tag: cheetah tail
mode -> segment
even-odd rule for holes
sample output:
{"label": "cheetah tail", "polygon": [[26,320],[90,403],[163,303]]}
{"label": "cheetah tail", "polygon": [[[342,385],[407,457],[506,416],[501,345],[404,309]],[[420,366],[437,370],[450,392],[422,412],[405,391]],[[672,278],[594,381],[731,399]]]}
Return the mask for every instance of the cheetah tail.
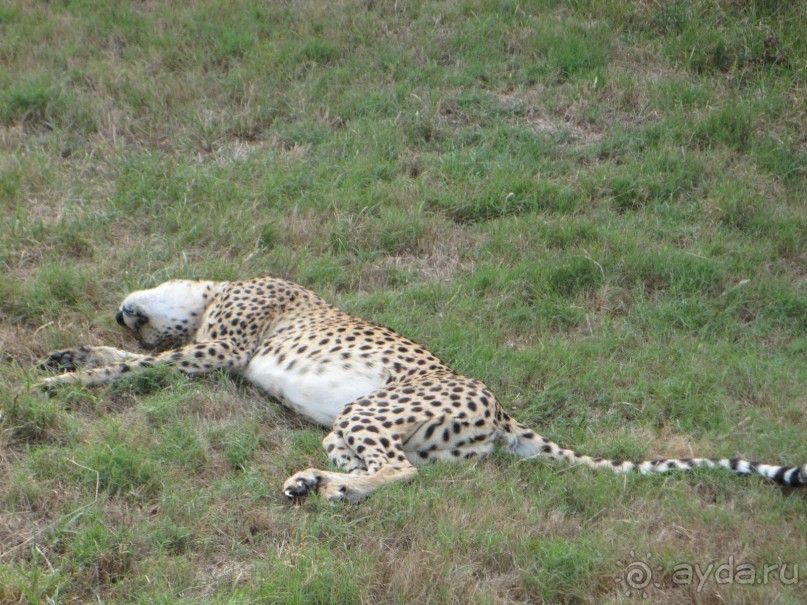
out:
{"label": "cheetah tail", "polygon": [[524,457],[544,457],[556,460],[564,460],[573,464],[583,464],[592,468],[606,468],[618,473],[637,471],[642,474],[661,473],[678,470],[689,470],[701,467],[713,468],[722,467],[741,475],[751,474],[755,473],[782,485],[794,487],[807,487],[807,464],[800,466],[783,466],[758,463],[739,458],[660,458],[642,461],[626,461],[592,457],[562,447],[541,436],[513,419],[504,419],[505,430],[501,435],[505,450]]}

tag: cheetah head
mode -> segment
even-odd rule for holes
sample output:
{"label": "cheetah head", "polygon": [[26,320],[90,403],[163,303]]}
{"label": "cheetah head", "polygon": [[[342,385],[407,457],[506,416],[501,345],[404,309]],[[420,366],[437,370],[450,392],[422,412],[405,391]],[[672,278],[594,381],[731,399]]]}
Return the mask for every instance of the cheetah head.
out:
{"label": "cheetah head", "polygon": [[200,324],[215,283],[207,281],[171,280],[151,289],[137,291],[127,296],[116,314],[117,323],[130,330],[143,347],[150,349],[164,349],[179,345],[190,341]]}

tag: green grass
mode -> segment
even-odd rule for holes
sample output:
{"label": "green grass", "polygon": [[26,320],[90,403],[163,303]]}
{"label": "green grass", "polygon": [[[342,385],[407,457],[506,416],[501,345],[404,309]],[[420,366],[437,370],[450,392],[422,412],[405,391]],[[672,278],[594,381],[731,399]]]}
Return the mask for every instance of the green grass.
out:
{"label": "green grass", "polygon": [[660,2],[575,1],[323,2],[35,3],[12,0],[0,8],[0,503],[0,602],[425,603],[623,603],[632,600],[615,580],[631,556],[661,566],[651,602],[801,603],[804,584],[675,586],[672,573],[678,563],[802,564],[807,558],[804,496],[758,480],[705,471],[688,476],[622,477],[498,455],[474,465],[430,465],[410,484],[383,489],[356,506],[332,506],[314,497],[299,507],[286,504],[279,486],[295,470],[324,463],[321,432],[223,373],[195,380],[159,368],[106,389],[63,389],[49,397],[31,387],[44,374],[35,364],[50,350],[78,344],[133,345],[114,323],[113,310],[127,292],[176,277],[226,279],[270,274],[298,281],[355,314],[389,325],[424,344],[458,370],[484,380],[513,414],[554,440],[594,455],[635,458],[663,455],[745,456],[775,463],[807,462],[805,439],[807,198],[807,44],[805,3],[664,0]]}

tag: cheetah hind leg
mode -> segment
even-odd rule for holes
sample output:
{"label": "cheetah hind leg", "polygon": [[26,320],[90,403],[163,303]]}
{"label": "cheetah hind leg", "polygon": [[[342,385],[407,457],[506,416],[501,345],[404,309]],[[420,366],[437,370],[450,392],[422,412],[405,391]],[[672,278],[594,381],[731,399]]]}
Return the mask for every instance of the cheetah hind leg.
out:
{"label": "cheetah hind leg", "polygon": [[[283,492],[290,499],[301,499],[313,492],[317,492],[328,501],[345,500],[352,503],[357,502],[382,485],[412,479],[418,471],[406,458],[400,437],[389,434],[381,435],[368,430],[359,444],[355,438],[360,433],[352,430],[348,439],[344,439],[344,431],[337,428],[322,441],[331,460],[346,470],[355,469],[350,473],[341,473],[309,468],[293,475],[284,483]],[[340,425],[340,419],[345,418],[345,428],[352,426],[367,426],[360,421],[367,418],[360,413],[356,414],[351,406],[347,406],[345,412],[336,421],[336,425]]]}
{"label": "cheetah hind leg", "polygon": [[339,468],[343,471],[352,474],[366,474],[367,468],[363,460],[355,454],[342,437],[335,432],[331,432],[323,440],[323,446],[330,460]]}
{"label": "cheetah hind leg", "polygon": [[313,492],[317,492],[327,500],[332,501],[346,500],[351,503],[357,502],[382,485],[390,483],[409,480],[416,475],[417,471],[415,467],[411,465],[400,467],[385,465],[374,473],[365,475],[339,473],[310,468],[295,474],[286,481],[283,488],[284,495],[292,499],[301,499]]}

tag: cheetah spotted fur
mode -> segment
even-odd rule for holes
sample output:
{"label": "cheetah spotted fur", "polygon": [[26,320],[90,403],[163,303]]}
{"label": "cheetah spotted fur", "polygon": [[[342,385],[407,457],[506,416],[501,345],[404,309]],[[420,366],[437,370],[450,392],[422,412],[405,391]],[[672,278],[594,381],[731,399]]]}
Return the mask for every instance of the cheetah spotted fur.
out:
{"label": "cheetah spotted fur", "polygon": [[145,349],[163,352],[145,355],[108,347],[83,347],[51,353],[48,364],[66,371],[43,381],[44,389],[61,384],[93,385],[107,383],[158,364],[171,365],[188,374],[204,374],[220,368],[241,375],[302,416],[331,430],[322,442],[329,458],[343,473],[310,468],[292,475],[282,489],[288,498],[299,498],[315,491],[330,500],[357,501],[384,484],[412,479],[418,465],[434,460],[470,459],[488,454],[496,447],[524,457],[539,456],[619,472],[659,473],[703,467],[724,467],[740,474],[755,473],[781,484],[798,487],[807,484],[807,465],[794,467],[763,464],[736,458],[658,459],[636,462],[590,457],[559,446],[508,416],[483,382],[456,373],[423,347],[381,325],[353,317],[331,305],[307,289],[286,280],[268,277],[236,282],[173,280],[151,289],[134,292],[124,300],[116,316],[118,323],[130,330]]}

